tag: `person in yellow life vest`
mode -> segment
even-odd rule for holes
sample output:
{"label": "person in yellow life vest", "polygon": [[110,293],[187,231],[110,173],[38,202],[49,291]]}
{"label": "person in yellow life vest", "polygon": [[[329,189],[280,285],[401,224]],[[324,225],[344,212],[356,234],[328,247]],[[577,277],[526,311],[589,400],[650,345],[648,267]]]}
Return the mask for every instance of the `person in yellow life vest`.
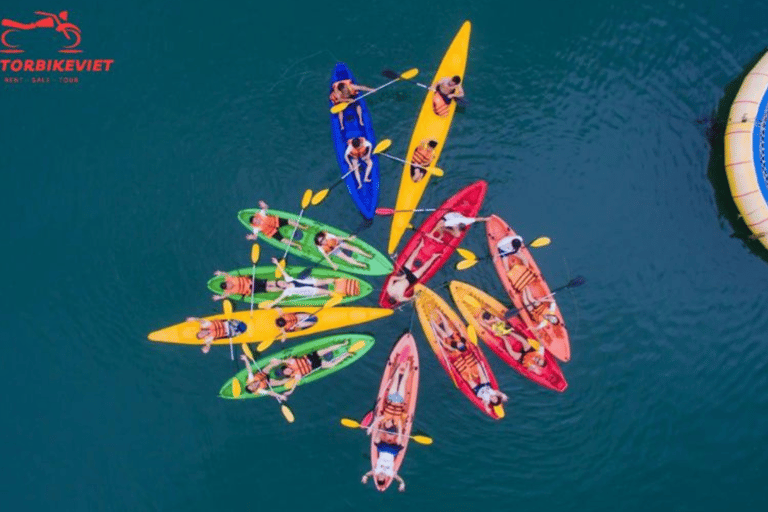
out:
{"label": "person in yellow life vest", "polygon": [[391,305],[401,302],[411,301],[413,298],[412,288],[433,264],[435,260],[441,256],[441,252],[433,252],[426,261],[420,262],[420,266],[415,267],[416,261],[420,254],[425,244],[423,237],[414,251],[412,251],[408,258],[401,267],[394,272],[388,279],[386,283],[386,291],[388,295],[387,301]]}
{"label": "person in yellow life vest", "polygon": [[544,347],[537,342],[535,347],[532,341],[519,334],[510,323],[494,315],[487,311],[483,311],[475,317],[484,328],[489,329],[501,339],[505,350],[509,354],[517,361],[533,372],[540,374],[540,368],[545,365],[544,352]]}
{"label": "person in yellow life vest", "polygon": [[329,256],[333,255],[353,266],[361,268],[365,268],[366,264],[355,259],[344,251],[348,251],[351,253],[355,253],[369,259],[374,256],[368,253],[362,249],[346,242],[346,240],[353,240],[357,237],[353,235],[347,238],[341,238],[325,231],[321,231],[316,234],[314,241],[315,245],[324,258],[334,270],[338,270],[338,265],[331,260]]}
{"label": "person in yellow life vest", "polygon": [[430,89],[436,92],[433,96],[433,110],[438,116],[443,117],[448,116],[450,103],[456,98],[464,98],[464,92],[461,83],[461,79],[457,74],[456,76],[443,78]]}
{"label": "person in yellow life vest", "polygon": [[427,170],[426,170],[435,159],[434,151],[438,144],[438,142],[434,140],[423,140],[415,149],[411,157],[410,162],[411,162],[410,171],[411,178],[414,183],[418,182],[426,176]]}
{"label": "person in yellow life vest", "polygon": [[301,224],[294,220],[267,214],[268,205],[263,201],[259,201],[260,210],[250,217],[249,221],[252,228],[252,233],[246,236],[246,239],[255,240],[258,238],[258,234],[261,233],[266,237],[275,239],[299,249],[302,249],[299,243],[281,236],[280,229],[284,226],[289,225],[301,230],[305,230],[309,227]]}
{"label": "person in yellow life vest", "polygon": [[[329,98],[334,105],[344,102],[352,102],[359,93],[359,91],[371,92],[375,89],[355,83],[348,79],[333,82]],[[356,110],[360,126],[364,126],[364,122],[362,116],[362,109],[360,104],[356,104]],[[345,129],[344,124],[344,111],[338,113],[338,118],[342,132]]]}
{"label": "person in yellow life vest", "polygon": [[[371,157],[372,153],[372,143],[363,137],[355,137],[347,141],[347,147],[344,156],[346,163],[353,172],[358,184],[358,189],[362,188],[362,182],[371,183],[370,175],[373,165]],[[360,173],[360,164],[361,160],[366,165],[366,169],[363,180],[361,180]]]}
{"label": "person in yellow life vest", "polygon": [[248,374],[245,388],[248,393],[273,396],[281,402],[286,400],[289,393],[283,394],[274,392],[272,388],[279,385],[272,381],[269,372],[281,361],[275,359],[254,374],[250,364],[250,360],[244,354],[240,356],[246,367]]}
{"label": "person in yellow life vest", "polygon": [[354,354],[346,351],[339,356],[334,358],[333,355],[336,350],[349,345],[349,340],[341,343],[300,356],[296,357],[289,357],[283,360],[273,358],[270,362],[276,376],[275,380],[271,381],[271,386],[282,386],[293,380],[291,389],[286,392],[285,396],[290,395],[302,379],[311,374],[318,369],[330,369]]}
{"label": "person in yellow life vest", "polygon": [[285,342],[288,333],[295,332],[309,328],[316,324],[318,320],[318,316],[308,313],[299,312],[297,313],[285,313],[280,307],[275,307],[274,309],[279,315],[275,322],[275,324],[281,332],[280,342]]}
{"label": "person in yellow life vest", "polygon": [[226,320],[222,319],[210,320],[194,317],[187,317],[186,322],[198,322],[200,325],[200,329],[196,335],[197,339],[201,340],[205,343],[201,349],[203,353],[208,353],[212,342],[217,339],[232,338],[244,333],[247,329],[247,325],[243,322],[234,319]]}

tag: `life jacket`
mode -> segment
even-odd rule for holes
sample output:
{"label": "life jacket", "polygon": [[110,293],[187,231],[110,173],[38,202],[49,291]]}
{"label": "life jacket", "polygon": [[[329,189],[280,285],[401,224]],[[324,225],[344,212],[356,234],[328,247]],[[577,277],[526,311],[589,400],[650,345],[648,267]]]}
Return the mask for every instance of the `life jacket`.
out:
{"label": "life jacket", "polygon": [[417,165],[422,166],[428,166],[433,161],[434,157],[434,150],[429,146],[427,142],[424,142],[415,149],[411,158],[411,162]]}
{"label": "life jacket", "polygon": [[253,223],[254,227],[259,227],[261,233],[270,238],[277,234],[279,226],[279,220],[276,216],[272,216],[260,213],[257,213],[256,218],[259,222],[258,224]]}
{"label": "life jacket", "polygon": [[[249,379],[246,383],[246,389],[248,389],[252,392],[256,392],[260,389],[264,389],[268,387],[268,383],[269,377],[265,372],[259,372],[254,374],[252,379]],[[249,388],[255,388],[252,390]]]}
{"label": "life jacket", "polygon": [[447,102],[441,93],[435,90],[433,97],[433,110],[438,116],[442,117],[446,117],[449,113],[450,109],[449,108],[450,102]]}
{"label": "life jacket", "polygon": [[534,320],[538,320],[543,318],[543,314],[549,309],[549,305],[544,302],[539,302],[537,305],[529,309],[528,310],[529,306],[527,304],[526,307],[530,315]]}
{"label": "life jacket", "polygon": [[479,375],[477,369],[479,362],[473,352],[469,348],[462,352],[451,361],[454,367],[465,380],[471,380]]}
{"label": "life jacket", "polygon": [[405,408],[405,403],[393,403],[386,399],[383,409],[383,413],[393,418],[397,418],[398,417],[404,420],[407,415],[407,412]]}
{"label": "life jacket", "polygon": [[350,91],[352,97],[357,96],[357,90],[355,89],[352,81],[348,79],[344,80],[338,81],[332,85],[332,90],[329,96],[330,100],[335,104],[337,104],[344,100],[337,88],[339,83],[344,83],[346,87],[346,90]]}
{"label": "life jacket", "polygon": [[544,367],[544,356],[537,351],[533,350],[526,353],[523,357],[522,362],[525,367]]}
{"label": "life jacket", "polygon": [[506,323],[502,321],[496,321],[492,326],[492,331],[496,334],[500,336],[508,335],[508,334],[512,333],[514,329],[510,326],[508,327]]}
{"label": "life jacket", "polygon": [[340,242],[337,238],[331,238],[328,236],[326,236],[323,242],[321,247],[323,251],[327,254],[329,254],[338,246]]}
{"label": "life jacket", "polygon": [[294,330],[299,321],[297,314],[293,313],[285,313],[282,317],[286,323],[283,327],[283,331],[290,332]]}
{"label": "life jacket", "polygon": [[343,296],[356,296],[360,294],[360,285],[358,281],[354,279],[343,278],[339,278],[334,280],[334,292],[339,294]]}
{"label": "life jacket", "polygon": [[293,366],[296,372],[301,376],[305,376],[312,372],[312,365],[307,356],[301,356],[293,359]]}
{"label": "life jacket", "polygon": [[350,157],[357,158],[355,159],[360,159],[365,156],[368,152],[368,147],[365,145],[366,139],[360,136],[361,141],[360,144],[356,149],[352,144],[352,139],[348,139],[347,143],[350,148],[350,154],[349,152]]}
{"label": "life jacket", "polygon": [[[227,279],[228,287],[227,292],[231,294],[242,295],[249,295],[251,292],[252,281],[250,277],[244,276],[239,276],[235,277],[228,277]],[[229,284],[232,284],[231,289]]]}
{"label": "life jacket", "polygon": [[206,329],[211,333],[210,335],[215,339],[219,339],[228,337],[227,330],[226,320],[214,320],[210,321],[211,325]]}
{"label": "life jacket", "polygon": [[507,273],[511,286],[519,293],[530,283],[536,278],[536,274],[530,270],[527,266],[516,262]]}

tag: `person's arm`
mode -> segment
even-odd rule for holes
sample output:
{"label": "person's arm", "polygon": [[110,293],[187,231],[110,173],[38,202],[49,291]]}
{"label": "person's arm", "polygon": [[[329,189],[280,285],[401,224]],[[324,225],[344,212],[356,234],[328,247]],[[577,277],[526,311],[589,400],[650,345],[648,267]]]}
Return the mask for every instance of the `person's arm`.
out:
{"label": "person's arm", "polygon": [[335,263],[331,261],[329,256],[325,252],[325,251],[320,248],[318,248],[318,249],[323,256],[325,260],[329,263],[334,270],[337,270],[338,266]]}
{"label": "person's arm", "polygon": [[360,90],[367,92],[371,92],[375,90],[375,89],[363,85],[357,84],[354,85],[355,89]]}
{"label": "person's arm", "polygon": [[374,472],[373,469],[363,475],[361,482],[364,484],[366,484],[369,477],[372,476]]}
{"label": "person's arm", "polygon": [[282,402],[286,401],[286,399],[285,395],[280,394],[273,391],[269,389],[260,389],[259,392],[260,394],[275,397],[278,401]]}
{"label": "person's arm", "polygon": [[356,161],[353,163],[350,154],[351,156],[351,146],[348,146],[346,152],[345,150],[344,159],[345,161],[348,165],[351,170],[355,170],[358,166]]}
{"label": "person's arm", "polygon": [[394,479],[395,479],[399,482],[398,491],[402,492],[403,491],[405,490],[405,483],[403,479],[397,474],[395,474]]}
{"label": "person's arm", "polygon": [[460,84],[454,87],[454,92],[449,95],[450,98],[463,98],[464,96],[464,92],[463,88]]}

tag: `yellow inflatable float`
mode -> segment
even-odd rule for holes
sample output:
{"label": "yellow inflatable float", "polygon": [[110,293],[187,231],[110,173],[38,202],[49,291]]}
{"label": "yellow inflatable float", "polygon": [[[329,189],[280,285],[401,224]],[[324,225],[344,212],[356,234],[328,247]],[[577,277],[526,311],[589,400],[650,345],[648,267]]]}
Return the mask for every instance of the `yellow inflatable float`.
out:
{"label": "yellow inflatable float", "polygon": [[768,53],[766,53],[746,76],[732,104],[728,119],[725,135],[725,167],[732,196],[745,222],[756,238],[768,249],[768,168],[766,162],[766,125],[768,121]]}

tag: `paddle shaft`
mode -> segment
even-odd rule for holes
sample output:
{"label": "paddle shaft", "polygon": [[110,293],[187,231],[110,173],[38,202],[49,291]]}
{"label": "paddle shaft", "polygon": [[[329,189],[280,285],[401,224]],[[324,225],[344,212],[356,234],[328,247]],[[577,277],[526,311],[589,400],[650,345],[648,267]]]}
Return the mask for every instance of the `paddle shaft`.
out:
{"label": "paddle shaft", "polygon": [[380,154],[386,157],[391,159],[405,164],[409,164],[415,167],[425,170],[429,169],[428,168],[405,160],[395,156],[389,154],[385,152],[381,152]]}
{"label": "paddle shaft", "polygon": [[[392,434],[392,432],[389,432],[385,430],[373,428],[372,427],[371,431],[383,433],[388,433]],[[368,429],[369,428],[361,424],[356,428],[364,429]],[[416,437],[409,434],[408,438],[413,439]],[[392,435],[396,435],[398,434],[394,434]]]}
{"label": "paddle shaft", "polygon": [[[411,83],[418,86],[428,90],[432,90],[432,88],[415,80],[406,78],[400,78]],[[464,98],[458,97],[452,98],[459,103],[467,104],[467,102]],[[383,75],[386,77],[390,77],[390,73],[395,73],[390,70],[384,70]]]}

